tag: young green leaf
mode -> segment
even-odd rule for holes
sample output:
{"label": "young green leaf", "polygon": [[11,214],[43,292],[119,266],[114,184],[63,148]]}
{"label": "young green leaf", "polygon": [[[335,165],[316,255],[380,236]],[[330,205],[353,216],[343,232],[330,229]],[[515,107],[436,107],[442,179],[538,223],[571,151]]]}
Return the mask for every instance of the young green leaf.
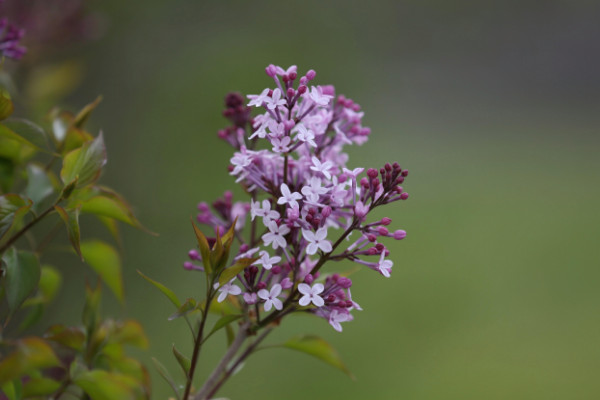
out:
{"label": "young green leaf", "polygon": [[11,99],[10,95],[6,90],[2,89],[0,89],[0,120],[3,120],[7,118],[13,113],[14,109],[13,103]]}
{"label": "young green leaf", "polygon": [[132,210],[128,203],[119,195],[115,191],[102,190],[99,195],[90,198],[81,202],[81,211],[85,213],[90,213],[99,216],[109,217],[120,221],[142,230],[152,233],[145,228],[134,215]]}
{"label": "young green leaf", "polygon": [[258,260],[258,256],[257,258],[243,258],[236,261],[236,263],[226,269],[220,274],[219,279],[219,284],[224,285],[232,279],[238,274],[257,260]]}
{"label": "young green leaf", "polygon": [[61,285],[62,278],[59,272],[52,266],[44,265],[41,269],[41,275],[39,283],[39,290],[41,293],[44,304],[53,300]]}
{"label": "young green leaf", "polygon": [[100,133],[97,138],[90,142],[86,142],[79,148],[72,151],[65,156],[63,160],[63,166],[60,175],[63,182],[66,185],[78,178],[77,187],[83,187],[94,182],[99,178],[102,168],[106,162],[106,151],[103,139],[102,133]]}
{"label": "young green leaf", "polygon": [[203,263],[206,273],[210,275],[212,273],[211,256],[211,250],[209,246],[208,241],[204,234],[200,230],[192,220],[192,224],[197,238],[198,244],[200,250]]}
{"label": "young green leaf", "polygon": [[71,348],[77,351],[81,351],[84,347],[86,336],[82,328],[78,327],[67,327],[63,325],[54,325],[48,329],[48,332],[44,336],[45,339],[62,345],[66,347]]}
{"label": "young green leaf", "polygon": [[33,209],[35,212],[39,212],[41,202],[53,193],[54,189],[46,171],[41,167],[35,164],[29,164],[27,167],[27,172],[28,180],[24,195],[33,201]]}
{"label": "young green leaf", "polygon": [[9,233],[17,229],[24,217],[31,208],[32,204],[31,200],[22,198],[21,196],[14,194],[7,194],[0,197],[0,239],[9,236]]}
{"label": "young green leaf", "polygon": [[231,323],[242,317],[242,315],[226,315],[217,320],[215,324],[208,335],[204,338],[203,342],[204,342],[209,339],[208,338],[221,329],[227,326]]}
{"label": "young green leaf", "polygon": [[43,129],[32,122],[22,119],[12,119],[4,121],[0,125],[0,137],[5,137],[9,139],[15,140],[21,143],[29,146],[37,150],[47,153],[54,154],[52,151],[48,150],[48,144],[46,134]]}
{"label": "young green leaf", "polygon": [[0,394],[3,394],[7,400],[22,400],[22,384],[20,380],[15,380],[11,382],[7,382],[0,386]]}
{"label": "young green leaf", "polygon": [[99,282],[95,288],[90,287],[86,281],[85,290],[85,298],[86,298],[82,315],[82,321],[87,330],[87,335],[92,335],[96,329],[100,321],[101,288],[102,287]]}
{"label": "young green leaf", "polygon": [[159,282],[156,281],[150,278],[141,272],[142,271],[137,270],[138,274],[143,277],[143,278],[161,291],[171,302],[171,303],[175,305],[175,307],[179,308],[181,307],[181,303],[173,291],[168,288]]}
{"label": "young green leaf", "polygon": [[25,398],[46,396],[54,394],[61,387],[61,383],[52,379],[48,378],[40,377],[33,377],[28,380],[23,386],[23,397]]}
{"label": "young green leaf", "polygon": [[35,337],[28,337],[17,341],[16,350],[4,358],[0,363],[0,384],[19,378],[38,369],[51,367],[61,365],[52,348],[42,339]]}
{"label": "young green leaf", "polygon": [[111,336],[110,340],[120,344],[134,346],[145,350],[149,344],[148,340],[140,323],[134,320],[127,320],[117,324],[116,330]]}
{"label": "young green leaf", "polygon": [[191,366],[191,362],[190,359],[185,356],[177,350],[174,344],[173,343],[172,350],[174,355],[183,371],[184,375],[187,377]]}
{"label": "young green leaf", "polygon": [[[13,186],[15,180],[16,162],[15,162],[9,158],[4,156],[0,150],[0,192],[6,193],[10,192]],[[1,143],[4,147],[3,149],[7,147],[5,143]],[[0,142],[2,142],[1,138]]]}
{"label": "young green leaf", "polygon": [[72,244],[73,248],[83,262],[84,260],[80,247],[80,231],[78,219],[79,215],[79,208],[66,210],[62,207],[58,205],[55,205],[54,208],[57,212],[65,224],[68,234],[69,240]]}
{"label": "young green leaf", "polygon": [[311,335],[295,336],[279,346],[299,351],[313,356],[342,371],[353,379],[354,379],[352,374],[343,363],[337,351],[327,342],[318,336]]}
{"label": "young green leaf", "polygon": [[84,107],[82,109],[74,118],[73,125],[78,128],[83,128],[88,119],[92,112],[99,104],[102,100],[102,96],[98,96],[93,102],[88,104]]}
{"label": "young green leaf", "polygon": [[21,306],[24,300],[34,292],[38,285],[40,278],[40,267],[39,262],[34,253],[22,251],[18,251],[14,248],[10,248],[5,254],[3,259],[6,269],[6,280],[5,289],[9,312],[12,313]]}
{"label": "young green leaf", "polygon": [[177,311],[168,318],[169,321],[182,317],[193,311],[197,310],[197,304],[194,298],[188,298],[184,304],[179,307]]}
{"label": "young green leaf", "polygon": [[92,370],[80,374],[74,380],[74,384],[81,388],[91,399],[98,400],[113,400],[117,399],[122,400],[136,400],[135,389],[139,383],[134,379],[125,375],[112,372],[108,372],[103,370]]}
{"label": "young green leaf", "polygon": [[159,362],[156,358],[152,357],[152,360],[158,372],[161,376],[171,387],[175,394],[177,399],[180,399],[180,395],[177,386],[167,370],[162,363]]}
{"label": "young green leaf", "polygon": [[120,258],[116,250],[111,246],[104,242],[97,240],[89,240],[81,243],[80,247],[82,256],[85,260],[107,285],[113,292],[118,299],[122,302],[124,297],[123,284],[121,272],[121,263]]}

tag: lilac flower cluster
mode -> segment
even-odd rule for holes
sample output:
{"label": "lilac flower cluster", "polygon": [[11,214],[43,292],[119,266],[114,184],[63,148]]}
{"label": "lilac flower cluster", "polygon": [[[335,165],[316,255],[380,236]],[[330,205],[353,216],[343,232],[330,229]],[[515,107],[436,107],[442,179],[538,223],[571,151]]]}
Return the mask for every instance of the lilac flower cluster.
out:
{"label": "lilac flower cluster", "polygon": [[[231,281],[219,287],[218,302],[224,301],[229,296],[239,296],[245,307],[254,308],[254,315],[260,321],[260,303],[266,313],[275,310],[268,318],[276,318],[293,311],[308,311],[326,319],[338,331],[342,330],[340,323],[352,320],[351,310],[362,308],[351,298],[352,279],[336,274],[322,276],[321,269],[326,261],[348,260],[376,271],[385,277],[390,277],[393,262],[388,259],[389,251],[383,242],[385,238],[400,240],[407,236],[404,230],[389,231],[390,217],[367,223],[368,214],[377,207],[409,198],[401,186],[409,172],[396,164],[386,164],[379,169],[347,168],[348,156],[342,151],[346,145],[366,143],[371,131],[362,125],[363,112],[358,104],[342,95],[336,96],[334,86],[313,85],[316,74],[312,69],[300,77],[295,66],[286,69],[269,64],[265,73],[274,80],[274,88],[267,88],[257,95],[249,95],[247,105],[240,94],[228,94],[224,116],[232,122],[231,126],[218,132],[218,136],[236,148],[228,171],[251,197],[250,202],[233,202],[233,196],[229,192],[210,206],[205,203],[199,203],[197,221],[223,233],[235,222],[234,232],[241,245],[235,259],[250,258],[256,259]],[[191,270],[201,270],[201,256],[193,249],[184,267]],[[251,112],[253,107],[262,112],[252,119]]]}
{"label": "lilac flower cluster", "polygon": [[17,28],[14,24],[8,22],[6,18],[0,18],[0,54],[8,58],[19,59],[26,53],[26,48],[18,43],[22,38],[25,30]]}

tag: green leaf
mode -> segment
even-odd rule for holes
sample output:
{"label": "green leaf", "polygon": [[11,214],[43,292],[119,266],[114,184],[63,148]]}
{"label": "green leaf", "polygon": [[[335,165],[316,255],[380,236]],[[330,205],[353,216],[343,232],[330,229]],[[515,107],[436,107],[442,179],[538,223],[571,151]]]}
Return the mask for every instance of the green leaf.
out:
{"label": "green leaf", "polygon": [[[20,332],[24,331],[32,326],[38,322],[41,318],[43,314],[44,308],[43,304],[33,304],[30,308],[29,313],[24,317],[19,325],[18,329]],[[29,299],[22,305],[26,306],[29,300]]]}
{"label": "green leaf", "polygon": [[[240,310],[239,303],[236,296],[230,296],[228,301],[224,301],[220,303],[213,300],[210,304],[209,312],[210,314],[225,315],[232,315],[239,314]],[[198,309],[205,313],[206,306],[206,302],[205,300],[198,304]]]}
{"label": "green leaf", "polygon": [[[0,192],[6,193],[11,191],[15,178],[15,162],[9,158],[5,157],[0,153]],[[6,144],[0,142],[0,147]]]}
{"label": "green leaf", "polygon": [[89,336],[95,331],[100,321],[100,315],[101,291],[101,286],[99,283],[95,289],[90,287],[86,281],[85,292],[85,303],[82,315],[82,321],[86,328]]}
{"label": "green leaf", "polygon": [[208,335],[204,338],[203,342],[204,342],[209,339],[208,338],[221,329],[227,326],[232,322],[242,317],[242,315],[226,315],[217,320],[217,321]]}
{"label": "green leaf", "polygon": [[43,298],[43,301],[47,303],[53,300],[61,285],[62,278],[59,272],[53,267],[47,265],[43,265],[41,269],[41,275],[39,283],[39,289]]}
{"label": "green leaf", "polygon": [[125,400],[129,399],[134,400],[136,399],[134,390],[138,384],[136,380],[123,374],[114,373],[101,370],[92,370],[80,374],[74,380],[74,384],[80,387],[92,400],[116,400],[114,399]]}
{"label": "green leaf", "polygon": [[52,341],[60,344],[66,347],[79,351],[83,350],[86,337],[85,332],[79,327],[67,327],[63,325],[54,325],[48,329],[48,332],[44,336],[46,340]]}
{"label": "green leaf", "polygon": [[3,120],[7,118],[13,113],[14,109],[13,103],[11,99],[10,95],[6,90],[0,89],[0,120]]}
{"label": "green leaf", "polygon": [[177,350],[174,344],[173,343],[172,350],[174,355],[183,371],[185,376],[187,377],[191,366],[191,362],[190,359],[185,356]]}
{"label": "green leaf", "polygon": [[137,347],[143,349],[148,348],[149,343],[142,326],[140,323],[134,320],[126,320],[126,321],[119,323],[115,332],[111,336],[110,340],[119,343]]}
{"label": "green leaf", "polygon": [[211,257],[211,250],[209,246],[208,241],[204,234],[200,230],[192,220],[192,224],[197,238],[198,244],[200,250],[203,263],[206,272],[209,276],[212,272]]}
{"label": "green leaf", "polygon": [[219,285],[221,286],[225,284],[235,277],[238,274],[257,260],[258,260],[258,256],[257,258],[244,258],[237,260],[237,262],[228,268],[223,271],[219,277]]}
{"label": "green leaf", "polygon": [[97,138],[90,142],[84,143],[81,147],[70,152],[63,158],[63,166],[60,175],[63,182],[66,185],[78,178],[77,187],[83,187],[94,182],[99,178],[102,168],[106,162],[106,152],[102,134],[101,132]]}
{"label": "green leaf", "polygon": [[85,260],[107,285],[113,292],[118,299],[122,302],[124,297],[121,270],[121,262],[117,251],[111,246],[104,242],[97,240],[83,241],[80,246],[81,252]]}
{"label": "green leaf", "polygon": [[31,122],[23,119],[10,119],[12,120],[3,121],[0,125],[0,137],[11,139],[46,153],[54,154],[52,151],[48,150],[48,143],[46,138],[46,134],[42,128]]}
{"label": "green leaf", "polygon": [[235,227],[236,226],[238,217],[236,217],[228,231],[223,236],[222,240],[224,244],[229,244],[234,241]]}
{"label": "green leaf", "polygon": [[30,397],[43,396],[50,395],[56,392],[61,387],[61,383],[57,381],[48,378],[40,377],[34,377],[36,378],[31,378],[24,384],[23,389],[23,395],[25,398]]}
{"label": "green leaf", "polygon": [[22,198],[21,196],[14,194],[8,194],[6,195],[0,196],[0,239],[17,229],[24,217],[32,206],[32,202],[30,200]]}
{"label": "green leaf", "polygon": [[185,303],[180,306],[177,311],[168,318],[169,321],[182,317],[193,311],[197,309],[197,304],[194,298],[188,298]]}
{"label": "green leaf", "polygon": [[156,358],[152,357],[152,360],[158,372],[161,376],[171,387],[175,394],[178,400],[179,398],[180,400],[180,395],[177,386],[167,370],[162,363],[159,362]]}
{"label": "green leaf", "polygon": [[17,341],[16,350],[3,359],[0,363],[0,384],[19,378],[36,370],[60,365],[60,362],[49,345],[42,339],[35,337],[29,337]]}
{"label": "green leaf", "polygon": [[327,342],[318,336],[311,335],[295,336],[279,346],[299,351],[313,356],[336,368],[341,370],[353,379],[355,378],[343,363],[337,351]]}
{"label": "green leaf", "polygon": [[100,216],[97,216],[98,220],[104,225],[118,245],[119,249],[122,249],[122,242],[120,233],[119,226],[116,220],[112,218]]}
{"label": "green leaf", "polygon": [[78,220],[79,214],[79,208],[66,210],[62,206],[55,205],[54,208],[56,210],[63,221],[67,229],[69,240],[72,244],[73,248],[78,255],[83,262],[84,260],[80,246],[80,229]]}
{"label": "green leaf", "polygon": [[162,284],[150,278],[141,272],[142,271],[137,270],[138,274],[143,277],[143,278],[161,291],[175,306],[175,307],[179,308],[181,307],[181,303],[173,291],[168,288]]}
{"label": "green leaf", "polygon": [[32,200],[33,204],[33,208],[35,212],[39,212],[40,203],[54,192],[54,189],[51,182],[43,168],[35,164],[29,164],[27,167],[27,173],[28,177],[27,186],[24,193],[26,197]]}
{"label": "green leaf", "polygon": [[88,119],[92,112],[99,104],[102,100],[102,96],[98,96],[93,102],[86,105],[74,118],[73,125],[78,128],[83,128]]}
{"label": "green leaf", "polygon": [[8,306],[11,313],[18,309],[25,299],[34,292],[38,285],[40,278],[40,267],[39,262],[35,254],[23,251],[18,251],[14,248],[10,248],[5,254],[3,258],[6,268],[6,280],[5,289]]}
{"label": "green leaf", "polygon": [[134,227],[150,232],[139,221],[134,215],[132,210],[128,203],[118,194],[116,192],[103,188],[98,196],[95,196],[81,202],[81,211],[85,213],[90,213],[98,216],[109,217],[128,224]]}
{"label": "green leaf", "polygon": [[0,394],[4,394],[8,400],[22,400],[22,384],[20,380],[15,380],[11,382],[7,382],[0,386]]}

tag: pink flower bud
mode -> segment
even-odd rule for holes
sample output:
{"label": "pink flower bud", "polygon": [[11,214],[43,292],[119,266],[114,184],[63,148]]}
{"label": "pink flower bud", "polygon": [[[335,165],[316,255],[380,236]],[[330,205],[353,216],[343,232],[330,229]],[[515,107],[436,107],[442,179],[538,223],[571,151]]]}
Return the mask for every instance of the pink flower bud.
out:
{"label": "pink flower bud", "polygon": [[382,226],[381,225],[378,229],[378,231],[379,235],[383,236],[387,236],[389,233],[388,229]]}
{"label": "pink flower bud", "polygon": [[390,224],[393,221],[390,218],[386,217],[384,217],[381,221],[380,220],[381,224],[386,226]]}
{"label": "pink flower bud", "polygon": [[200,255],[197,250],[193,249],[188,252],[188,255],[191,260],[199,260],[201,259]]}
{"label": "pink flower bud", "polygon": [[284,128],[288,131],[292,129],[295,125],[295,122],[292,120],[286,120],[284,123]]}
{"label": "pink flower bud", "polygon": [[309,284],[310,286],[314,280],[314,279],[313,275],[309,273],[309,275],[308,273],[304,279],[305,283]]}
{"label": "pink flower bud", "polygon": [[272,77],[272,78],[276,76],[276,69],[274,65],[272,64],[270,64],[270,65],[266,67],[265,71],[268,76]]}
{"label": "pink flower bud", "polygon": [[409,195],[409,194],[405,192],[401,194],[400,197],[401,200],[405,200],[408,199]]}
{"label": "pink flower bud", "polygon": [[394,239],[399,240],[404,239],[406,236],[406,232],[403,230],[396,230],[393,234]]}
{"label": "pink flower bud", "polygon": [[309,80],[313,80],[315,78],[316,74],[316,73],[313,69],[309,70],[306,74],[306,78]]}
{"label": "pink flower bud", "polygon": [[337,282],[341,287],[346,289],[351,287],[352,286],[352,282],[351,279],[344,277],[340,277]]}

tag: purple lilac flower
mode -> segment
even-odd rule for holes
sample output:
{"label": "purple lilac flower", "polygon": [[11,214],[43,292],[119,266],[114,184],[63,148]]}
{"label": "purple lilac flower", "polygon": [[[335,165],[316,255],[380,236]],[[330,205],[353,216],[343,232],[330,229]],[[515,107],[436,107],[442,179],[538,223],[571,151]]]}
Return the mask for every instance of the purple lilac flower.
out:
{"label": "purple lilac flower", "polygon": [[[371,213],[375,208],[409,198],[402,185],[409,172],[396,164],[387,163],[378,169],[349,166],[344,147],[352,144],[363,145],[372,131],[362,125],[363,112],[358,104],[343,95],[336,95],[334,87],[329,85],[308,85],[317,75],[312,69],[300,77],[296,65],[285,69],[270,64],[265,71],[274,83],[256,95],[248,95],[249,102],[244,105],[240,94],[230,94],[226,99],[225,115],[234,125],[219,131],[219,136],[235,149],[228,171],[250,196],[249,202],[233,202],[232,194],[228,192],[213,204],[199,203],[198,221],[216,231],[223,232],[237,220],[234,230],[240,246],[235,259],[255,257],[256,261],[231,281],[219,288],[219,302],[231,295],[242,297],[246,305],[262,303],[264,311],[272,314],[261,319],[276,318],[289,311],[306,310],[326,320],[337,332],[342,330],[341,324],[353,320],[352,311],[361,309],[351,296],[352,279],[335,274],[321,275],[325,262],[346,260],[371,269],[386,277],[390,277],[393,264],[384,240],[405,239],[406,231],[387,229],[393,221],[388,217],[369,222]],[[195,270],[199,257],[197,252],[191,254],[186,269]],[[253,117],[249,111],[253,108],[262,112]],[[245,288],[243,293],[234,281]]]}
{"label": "purple lilac flower", "polygon": [[8,22],[6,18],[2,18],[0,21],[0,54],[3,56],[14,59],[19,59],[26,53],[27,49],[19,43],[24,34],[24,30],[18,28],[13,24]]}

